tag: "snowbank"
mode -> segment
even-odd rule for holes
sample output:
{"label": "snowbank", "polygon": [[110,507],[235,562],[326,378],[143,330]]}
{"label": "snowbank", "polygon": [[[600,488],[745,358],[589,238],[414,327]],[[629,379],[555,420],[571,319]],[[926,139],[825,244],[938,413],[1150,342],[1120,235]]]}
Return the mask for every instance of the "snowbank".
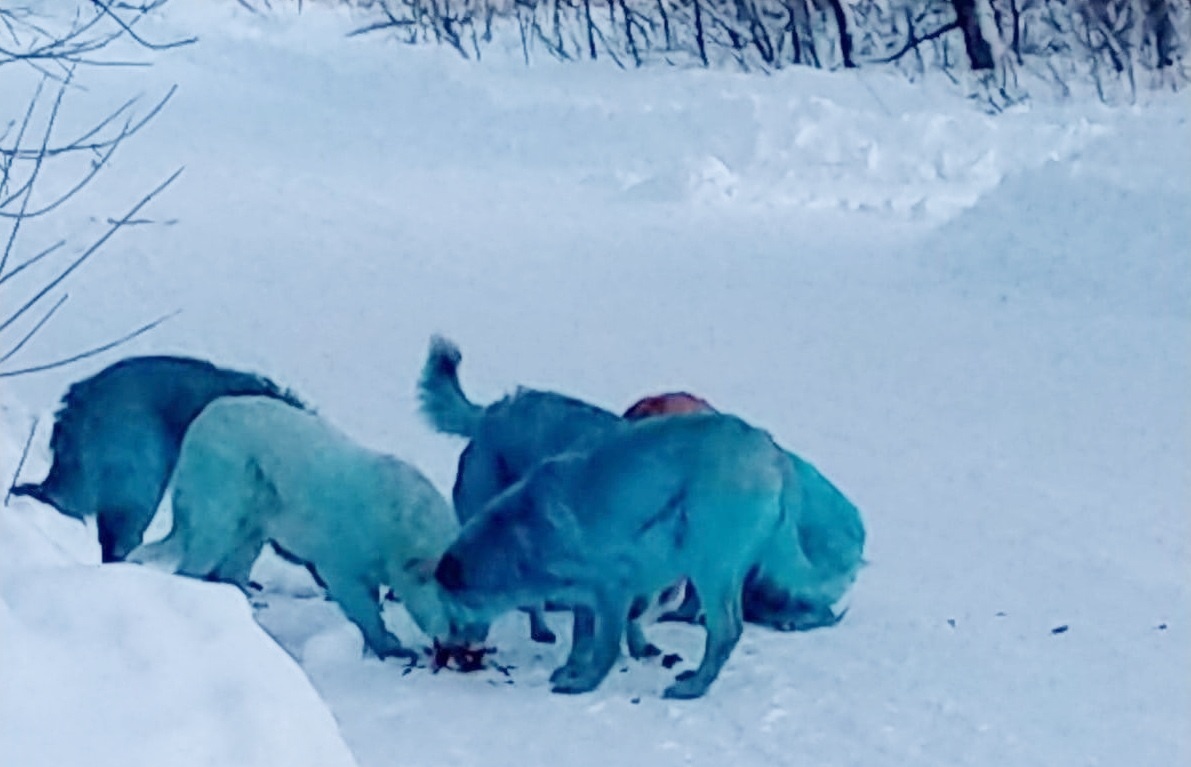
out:
{"label": "snowbank", "polygon": [[[335,721],[296,664],[254,622],[249,604],[235,588],[173,577],[130,565],[103,566],[80,564],[76,554],[93,555],[93,532],[29,501],[15,498],[0,517],[0,764],[26,767],[77,765],[208,767],[212,765],[350,767],[355,764]],[[11,409],[0,407],[0,468],[7,488],[19,454],[17,419]]]}

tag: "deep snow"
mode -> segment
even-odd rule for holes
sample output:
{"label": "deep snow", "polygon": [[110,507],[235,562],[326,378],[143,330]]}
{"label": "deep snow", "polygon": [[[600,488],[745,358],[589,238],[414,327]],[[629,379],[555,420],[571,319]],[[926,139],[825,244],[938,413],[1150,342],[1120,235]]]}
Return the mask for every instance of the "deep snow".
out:
{"label": "deep snow", "polygon": [[[1115,111],[1087,102],[1035,103],[995,117],[978,112],[943,79],[913,86],[885,73],[784,72],[774,77],[668,70],[623,73],[602,65],[465,64],[448,53],[339,36],[352,23],[338,12],[256,18],[229,6],[186,5],[153,32],[197,31],[201,43],[160,56],[152,69],[97,71],[67,119],[82,119],[138,90],[181,86],[175,100],[74,206],[79,238],[180,166],[187,171],[150,212],[157,222],[128,230],[74,278],[70,308],[29,349],[30,362],[90,344],[178,307],[183,313],[123,352],[186,352],[274,376],[359,440],[411,460],[448,491],[459,445],[418,422],[413,388],[430,333],[445,332],[462,345],[464,388],[483,401],[522,383],[553,388],[617,409],[656,389],[686,388],[765,427],[832,478],[864,511],[871,545],[845,621],[831,630],[788,636],[751,627],[708,697],[684,704],[657,698],[674,670],[629,662],[595,693],[570,699],[548,694],[545,680],[566,649],[530,645],[520,615],[501,621],[494,638],[511,673],[433,674],[361,657],[360,635],[328,604],[272,562],[254,615],[308,673],[360,765],[576,764],[1105,765],[1185,763],[1190,755],[1191,479],[1191,147],[1186,93]],[[19,646],[22,672],[0,665],[5,711],[21,709],[22,723],[102,728],[101,743],[72,738],[14,763],[130,764],[145,730],[131,713],[151,706],[159,727],[185,720],[214,751],[252,731],[256,748],[293,748],[261,763],[330,764],[301,743],[335,744],[286,660],[254,634],[236,593],[123,567],[97,569],[80,527],[22,499],[2,511],[3,658]],[[25,478],[44,472],[48,416],[66,384],[109,364],[113,356],[5,383],[0,476],[11,477],[31,412],[44,417]],[[695,661],[701,633],[665,625],[650,632],[654,641]],[[107,701],[125,717],[87,719],[86,701]],[[254,690],[230,717],[224,684]],[[113,667],[141,694],[112,690],[103,674]],[[0,763],[17,742],[0,729]],[[174,677],[210,682],[188,692]],[[67,661],[55,647],[87,646]],[[212,655],[204,631],[225,637]],[[0,98],[23,87],[0,79]]]}

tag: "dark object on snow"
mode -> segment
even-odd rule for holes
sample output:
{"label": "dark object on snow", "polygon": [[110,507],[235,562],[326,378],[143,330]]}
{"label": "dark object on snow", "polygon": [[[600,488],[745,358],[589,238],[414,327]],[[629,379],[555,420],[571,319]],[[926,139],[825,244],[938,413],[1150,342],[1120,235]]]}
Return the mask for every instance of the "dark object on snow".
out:
{"label": "dark object on snow", "polygon": [[1064,624],[1056,627],[1051,630],[1052,635],[1056,635],[1066,633],[1069,629],[1068,625]]}
{"label": "dark object on snow", "polygon": [[1167,625],[1166,623],[1162,623],[1157,626],[1157,630],[1163,631],[1167,629]]}
{"label": "dark object on snow", "polygon": [[956,623],[955,619],[951,618],[950,617],[947,621],[947,622],[950,627],[954,628],[956,627]]}
{"label": "dark object on snow", "polygon": [[[433,650],[429,651],[432,656],[431,668],[435,674],[444,668],[458,671],[464,673],[469,673],[485,669],[485,655],[494,652],[496,648],[482,647],[469,647],[445,645],[434,639]],[[503,673],[508,677],[508,669],[495,666]]]}
{"label": "dark object on snow", "polygon": [[681,656],[675,653],[671,653],[663,656],[661,663],[665,669],[671,669],[673,666],[682,661]]}
{"label": "dark object on snow", "polygon": [[296,408],[306,408],[294,395],[263,376],[220,368],[208,362],[187,357],[149,356],[127,358],[68,388],[56,415],[50,445],[54,459],[47,477],[40,484],[22,484],[12,489],[13,494],[32,497],[80,520],[96,515],[103,562],[121,561],[139,545],[163,495],[178,456],[180,444],[188,426],[209,402],[223,396],[255,395],[278,399]]}

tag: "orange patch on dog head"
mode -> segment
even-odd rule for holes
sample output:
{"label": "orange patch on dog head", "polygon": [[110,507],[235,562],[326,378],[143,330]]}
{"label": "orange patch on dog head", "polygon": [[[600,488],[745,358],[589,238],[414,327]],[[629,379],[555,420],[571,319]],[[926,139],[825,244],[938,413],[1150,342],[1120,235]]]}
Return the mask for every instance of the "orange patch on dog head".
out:
{"label": "orange patch on dog head", "polygon": [[634,420],[663,415],[674,415],[717,411],[707,401],[686,392],[673,392],[645,397],[634,404],[622,415],[625,419]]}

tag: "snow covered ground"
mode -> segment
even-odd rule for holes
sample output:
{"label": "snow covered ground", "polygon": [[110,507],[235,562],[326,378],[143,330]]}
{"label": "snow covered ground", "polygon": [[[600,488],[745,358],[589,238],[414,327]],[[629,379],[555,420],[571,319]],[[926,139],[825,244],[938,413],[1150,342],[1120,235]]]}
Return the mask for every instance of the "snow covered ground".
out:
{"label": "snow covered ground", "polygon": [[[674,670],[628,661],[593,695],[551,696],[545,680],[566,649],[531,645],[519,615],[502,620],[493,634],[509,673],[437,674],[361,657],[361,638],[333,606],[270,567],[254,616],[310,677],[324,710],[289,660],[256,630],[238,593],[124,566],[101,568],[87,530],[21,498],[0,513],[0,764],[350,764],[332,721],[359,765],[561,764],[1076,765],[1183,764],[1191,757],[1191,572],[1191,149],[1187,93],[1120,110],[1044,98],[995,118],[977,111],[944,79],[913,85],[886,73],[619,71],[601,64],[523,66],[496,56],[477,66],[440,51],[341,37],[352,21],[333,11],[259,18],[228,4],[178,3],[152,34],[198,33],[200,43],[157,56],[151,70],[95,70],[62,119],[82,123],[133,93],[180,85],[174,100],[57,223],[82,242],[182,164],[186,172],[149,212],[73,278],[71,305],[26,351],[30,363],[98,342],[174,308],[183,313],[122,351],[187,353],[266,373],[297,391],[360,441],[413,461],[447,492],[459,445],[426,429],[415,415],[414,384],[430,333],[443,332],[461,343],[465,389],[486,401],[521,383],[556,389],[617,409],[652,391],[684,387],[763,426],[830,476],[864,511],[871,545],[845,621],[831,630],[788,636],[751,627],[707,698],[682,704],[658,698]],[[48,417],[66,384],[112,362],[111,356],[1,384],[0,477],[10,479],[33,414],[43,419],[24,477],[45,471]],[[670,624],[652,630],[653,640],[695,662],[702,633]],[[13,98],[27,83],[0,80],[0,98]]]}

